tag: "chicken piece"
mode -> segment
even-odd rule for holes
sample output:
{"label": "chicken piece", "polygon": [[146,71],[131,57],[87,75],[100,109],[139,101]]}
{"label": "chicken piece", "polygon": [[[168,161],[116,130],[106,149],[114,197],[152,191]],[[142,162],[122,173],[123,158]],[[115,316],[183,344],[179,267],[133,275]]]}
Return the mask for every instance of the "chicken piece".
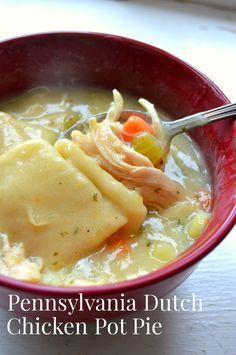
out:
{"label": "chicken piece", "polygon": [[165,209],[175,202],[182,199],[184,195],[184,188],[176,182],[172,180],[160,170],[155,168],[149,159],[135,151],[119,139],[113,131],[112,127],[114,127],[115,123],[111,125],[108,120],[104,120],[102,123],[98,123],[95,118],[89,121],[90,132],[86,135],[82,134],[81,132],[75,131],[71,134],[74,143],[78,144],[85,153],[96,159],[99,165],[114,177],[119,180],[130,189],[135,189],[143,198],[145,205],[161,210]]}
{"label": "chicken piece", "polygon": [[151,119],[153,129],[154,127],[155,135],[159,140],[162,143],[163,151],[162,159],[164,163],[167,155],[169,151],[169,144],[170,140],[169,139],[166,135],[160,120],[156,111],[154,105],[145,99],[141,98],[139,101],[140,105],[142,105]]}
{"label": "chicken piece", "polygon": [[40,281],[41,276],[41,272],[43,265],[42,259],[38,257],[30,258],[26,258],[24,252],[24,248],[22,243],[16,243],[11,246],[8,239],[7,235],[1,234],[0,237],[1,241],[0,258],[0,273],[6,276],[27,281],[36,282]]}
{"label": "chicken piece", "polygon": [[[89,130],[87,134],[77,131],[72,132],[72,138],[75,144],[78,144],[83,151],[88,155],[96,159],[99,165],[117,179],[130,189],[136,190],[143,198],[145,205],[152,207],[160,211],[170,206],[175,202],[184,198],[184,188],[176,182],[172,180],[160,170],[156,168],[148,158],[137,152],[131,147],[123,142],[122,135],[122,124],[118,121],[123,109],[123,99],[121,95],[117,90],[113,90],[114,99],[108,111],[106,119],[101,124],[94,119],[89,120]],[[159,118],[153,104],[144,99],[140,99],[139,102],[146,110],[151,120],[156,136],[163,144],[164,157],[166,157],[168,146],[166,138]]]}
{"label": "chicken piece", "polygon": [[151,119],[153,128],[154,128],[156,137],[161,141],[163,141],[165,140],[165,136],[164,131],[162,127],[161,122],[155,109],[154,105],[145,99],[141,98],[139,101],[140,105],[142,105],[146,110]]}
{"label": "chicken piece", "polygon": [[112,122],[114,122],[118,121],[123,110],[123,103],[124,105],[123,99],[120,93],[115,89],[114,88],[113,93],[114,101],[112,102],[108,111],[106,119]]}

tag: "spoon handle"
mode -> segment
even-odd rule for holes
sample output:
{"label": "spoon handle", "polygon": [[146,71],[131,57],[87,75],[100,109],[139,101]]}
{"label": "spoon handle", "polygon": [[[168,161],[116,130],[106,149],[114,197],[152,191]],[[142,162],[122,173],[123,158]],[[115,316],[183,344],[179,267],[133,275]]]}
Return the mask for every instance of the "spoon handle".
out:
{"label": "spoon handle", "polygon": [[222,119],[231,116],[236,115],[236,103],[232,103],[234,104],[229,104],[203,112],[191,115],[175,121],[169,122],[163,122],[164,128],[170,137],[174,137],[174,136],[187,130],[192,128],[202,126]]}

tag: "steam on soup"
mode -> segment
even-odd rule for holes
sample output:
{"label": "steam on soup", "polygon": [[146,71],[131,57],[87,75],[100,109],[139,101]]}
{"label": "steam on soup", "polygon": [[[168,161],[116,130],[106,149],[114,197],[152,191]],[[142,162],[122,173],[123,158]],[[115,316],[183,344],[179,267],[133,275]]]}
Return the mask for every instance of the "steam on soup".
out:
{"label": "steam on soup", "polygon": [[[38,88],[0,105],[0,207],[0,273],[12,277],[34,282],[58,285],[82,285],[110,283],[143,275],[167,264],[190,246],[202,231],[208,221],[211,195],[208,171],[198,148],[187,135],[182,134],[174,139],[168,154],[167,143],[154,107],[146,100],[139,101],[150,115],[151,122],[147,123],[137,116],[130,117],[124,122],[119,121],[123,106],[123,99],[116,90],[106,119],[102,123],[92,119],[83,131],[74,131],[70,140],[60,138],[60,134],[84,117],[108,110],[112,97],[109,91],[87,88]],[[134,97],[124,96],[125,107],[135,109],[140,107]]]}

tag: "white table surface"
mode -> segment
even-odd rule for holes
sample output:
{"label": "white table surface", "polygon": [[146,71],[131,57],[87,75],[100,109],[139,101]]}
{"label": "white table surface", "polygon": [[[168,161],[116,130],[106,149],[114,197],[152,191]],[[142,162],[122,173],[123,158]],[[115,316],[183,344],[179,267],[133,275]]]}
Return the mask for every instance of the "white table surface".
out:
{"label": "white table surface", "polygon": [[[162,48],[182,58],[201,70],[217,83],[229,98],[236,101],[236,12],[219,10],[211,7],[189,4],[181,1],[153,1],[149,0],[117,1],[112,0],[90,1],[69,0],[65,1],[10,1],[0,0],[0,40],[27,33],[63,30],[85,30],[105,32],[122,35],[145,41]],[[178,298],[190,296],[193,291],[203,300],[203,313],[173,312],[168,313],[152,312],[151,319],[163,322],[164,330],[162,336],[96,336],[92,333],[86,336],[12,336],[7,333],[6,326],[9,315],[6,311],[0,309],[0,355],[25,355],[88,354],[119,355],[123,354],[192,355],[199,354],[220,355],[236,355],[236,229],[208,256],[204,259],[193,275],[173,292]],[[139,316],[144,315],[140,311]]]}

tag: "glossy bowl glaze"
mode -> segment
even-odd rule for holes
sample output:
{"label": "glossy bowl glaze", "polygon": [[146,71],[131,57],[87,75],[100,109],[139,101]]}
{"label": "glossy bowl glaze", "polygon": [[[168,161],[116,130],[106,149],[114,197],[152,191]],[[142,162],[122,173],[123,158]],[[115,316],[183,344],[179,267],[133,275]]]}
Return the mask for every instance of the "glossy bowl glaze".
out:
{"label": "glossy bowl glaze", "polygon": [[[139,97],[145,97],[173,118],[177,118],[224,104],[229,102],[222,92],[207,78],[198,71],[179,59],[159,49],[146,44],[129,39],[106,34],[92,33],[51,33],[27,36],[6,41],[0,44],[0,99],[5,99],[34,87],[49,85],[61,86],[66,85],[82,85],[97,86],[109,89],[116,88],[122,92],[126,92]],[[145,276],[131,280],[100,286],[74,287],[58,287],[35,284],[0,276],[0,305],[8,309],[8,294],[17,294],[21,297],[36,298],[54,298],[59,302],[60,298],[75,299],[82,291],[85,298],[122,298],[121,294],[125,293],[125,298],[133,297],[136,301],[137,308],[143,308],[144,294],[150,293],[161,297],[175,288],[189,276],[200,260],[219,244],[230,230],[235,222],[235,183],[236,179],[235,170],[235,139],[236,135],[234,123],[229,119],[206,127],[195,129],[191,134],[200,146],[205,156],[211,175],[213,187],[213,201],[212,216],[207,227],[195,244],[186,251],[170,264]],[[91,320],[95,317],[115,317],[119,313],[88,311],[85,306],[84,312],[76,312],[71,317],[65,312],[50,312],[40,313],[41,317],[50,318],[56,315],[58,320],[68,321],[77,320]]]}

